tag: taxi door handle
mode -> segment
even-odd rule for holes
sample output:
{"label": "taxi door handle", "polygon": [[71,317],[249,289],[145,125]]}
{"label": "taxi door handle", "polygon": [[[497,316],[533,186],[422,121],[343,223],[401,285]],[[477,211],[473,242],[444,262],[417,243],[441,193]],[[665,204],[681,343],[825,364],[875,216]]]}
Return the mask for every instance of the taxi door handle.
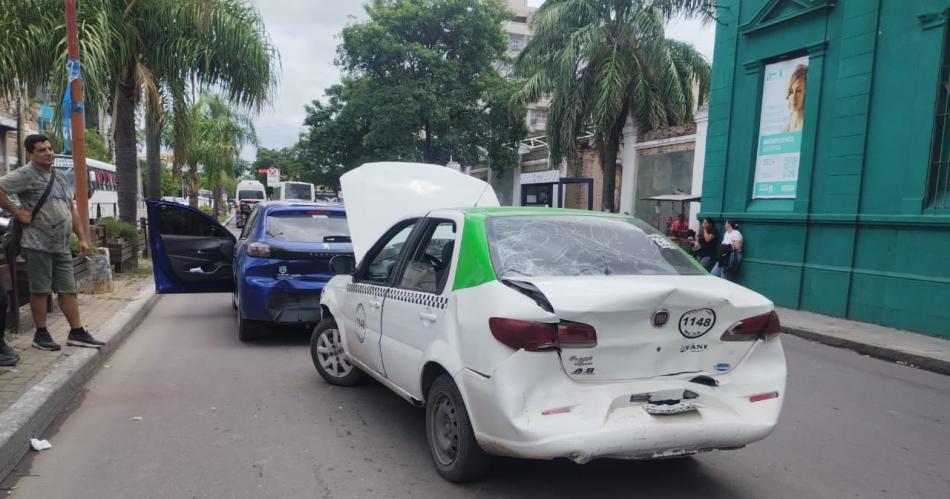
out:
{"label": "taxi door handle", "polygon": [[437,320],[437,316],[435,314],[427,313],[420,313],[419,316],[423,321],[430,322],[434,322]]}
{"label": "taxi door handle", "polygon": [[379,301],[371,301],[369,304],[372,309],[377,310],[381,308],[382,303]]}

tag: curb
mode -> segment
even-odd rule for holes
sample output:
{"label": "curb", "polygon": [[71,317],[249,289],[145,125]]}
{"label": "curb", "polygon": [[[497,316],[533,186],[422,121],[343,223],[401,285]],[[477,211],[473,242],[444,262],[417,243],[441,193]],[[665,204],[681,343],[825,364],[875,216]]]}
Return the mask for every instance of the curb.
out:
{"label": "curb", "polygon": [[950,375],[950,362],[942,359],[930,357],[889,347],[857,341],[808,329],[792,327],[783,324],[783,332],[789,334],[834,347],[843,348],[884,360],[906,364],[921,369],[945,375]]}
{"label": "curb", "polygon": [[41,438],[46,430],[98,369],[141,323],[160,298],[150,286],[142,292],[114,316],[95,335],[108,344],[100,350],[81,348],[72,349],[69,356],[65,357],[53,366],[48,374],[19,397],[14,404],[0,414],[0,481],[6,477],[30,448],[30,439],[34,437]]}

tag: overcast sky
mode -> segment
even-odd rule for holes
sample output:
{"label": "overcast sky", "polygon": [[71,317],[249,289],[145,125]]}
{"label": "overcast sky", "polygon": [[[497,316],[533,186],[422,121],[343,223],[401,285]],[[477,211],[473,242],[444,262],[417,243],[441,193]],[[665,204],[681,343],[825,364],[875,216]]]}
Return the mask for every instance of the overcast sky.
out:
{"label": "overcast sky", "polygon": [[[261,12],[267,29],[281,56],[280,84],[272,103],[264,109],[255,121],[261,146],[269,148],[292,146],[303,129],[302,123],[305,116],[304,106],[324,96],[323,90],[339,81],[340,73],[333,63],[340,32],[346,24],[365,19],[364,2],[359,0],[251,0]],[[697,21],[675,22],[669,27],[668,36],[693,43],[711,61],[715,28],[711,25],[704,27]],[[245,148],[241,156],[252,162],[256,154],[254,148]],[[540,5],[544,0],[528,0],[530,5]]]}

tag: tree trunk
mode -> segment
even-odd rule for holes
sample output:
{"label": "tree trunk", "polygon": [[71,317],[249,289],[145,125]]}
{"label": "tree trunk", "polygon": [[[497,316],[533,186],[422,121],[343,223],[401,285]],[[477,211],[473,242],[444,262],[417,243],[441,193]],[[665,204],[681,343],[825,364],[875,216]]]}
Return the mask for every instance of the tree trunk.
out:
{"label": "tree trunk", "polygon": [[22,92],[19,84],[17,84],[17,88],[15,101],[16,105],[16,115],[17,139],[16,143],[17,167],[25,165],[25,150],[24,146],[25,134],[25,125],[23,99]]}
{"label": "tree trunk", "polygon": [[137,219],[138,172],[137,157],[137,143],[135,123],[135,103],[134,99],[137,89],[119,83],[116,88],[115,127],[117,187],[119,218],[126,222],[135,224]]}
{"label": "tree trunk", "polygon": [[188,178],[187,187],[189,191],[189,205],[194,208],[199,208],[198,199],[198,167],[196,164],[192,164],[188,173]]}
{"label": "tree trunk", "polygon": [[601,210],[613,212],[615,203],[616,173],[616,161],[618,156],[620,136],[622,129],[614,126],[607,137],[601,151],[601,156],[603,176],[603,185]]}
{"label": "tree trunk", "polygon": [[161,199],[162,195],[161,177],[161,170],[162,166],[160,153],[161,141],[161,124],[158,118],[146,116],[146,132],[145,136],[146,142],[147,184],[147,198],[155,200]]}

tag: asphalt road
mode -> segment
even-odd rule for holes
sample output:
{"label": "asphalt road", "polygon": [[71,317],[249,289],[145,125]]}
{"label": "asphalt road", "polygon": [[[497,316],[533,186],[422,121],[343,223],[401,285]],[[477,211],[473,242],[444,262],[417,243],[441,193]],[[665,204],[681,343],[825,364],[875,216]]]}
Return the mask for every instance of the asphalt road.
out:
{"label": "asphalt road", "polygon": [[15,486],[12,498],[183,498],[410,497],[559,498],[628,497],[779,498],[918,497],[947,498],[950,485],[950,378],[785,336],[784,340],[791,374],[783,418],[772,437],[741,450],[703,455],[685,460],[648,462],[597,461],[581,466],[565,461],[537,462],[497,459],[492,476],[480,483],[458,486],[442,481],[432,469],[424,441],[424,415],[374,382],[350,389],[328,386],[318,377],[311,363],[305,332],[288,330],[257,344],[239,343],[229,295],[165,296],[144,323],[87,386],[85,392],[49,434],[53,449],[29,455],[3,486]]}

